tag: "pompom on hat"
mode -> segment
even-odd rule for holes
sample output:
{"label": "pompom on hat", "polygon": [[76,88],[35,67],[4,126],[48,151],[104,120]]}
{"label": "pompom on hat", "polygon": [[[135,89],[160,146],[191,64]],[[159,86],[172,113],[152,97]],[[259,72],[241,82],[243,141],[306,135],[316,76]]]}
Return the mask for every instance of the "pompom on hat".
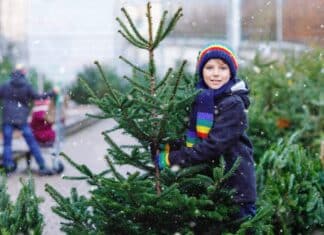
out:
{"label": "pompom on hat", "polygon": [[197,65],[197,72],[199,76],[199,82],[203,82],[203,68],[206,63],[211,59],[222,59],[229,66],[231,74],[231,79],[235,79],[237,70],[238,68],[238,62],[236,57],[232,49],[228,46],[224,44],[220,43],[216,42],[218,43],[214,43],[210,44],[201,50],[198,56]]}

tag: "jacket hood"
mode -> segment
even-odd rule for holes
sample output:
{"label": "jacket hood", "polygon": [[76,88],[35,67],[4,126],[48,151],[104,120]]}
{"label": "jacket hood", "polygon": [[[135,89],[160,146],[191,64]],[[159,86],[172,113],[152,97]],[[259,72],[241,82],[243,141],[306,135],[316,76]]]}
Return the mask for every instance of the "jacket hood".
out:
{"label": "jacket hood", "polygon": [[16,71],[15,71],[11,73],[11,77],[10,84],[15,87],[19,87],[24,86],[27,82],[25,75],[25,74],[18,70]]}
{"label": "jacket hood", "polygon": [[249,107],[250,103],[249,96],[248,98],[249,90],[247,85],[244,81],[237,79],[236,78],[234,85],[232,85],[229,91],[231,95],[236,95],[240,96],[243,102],[246,109]]}

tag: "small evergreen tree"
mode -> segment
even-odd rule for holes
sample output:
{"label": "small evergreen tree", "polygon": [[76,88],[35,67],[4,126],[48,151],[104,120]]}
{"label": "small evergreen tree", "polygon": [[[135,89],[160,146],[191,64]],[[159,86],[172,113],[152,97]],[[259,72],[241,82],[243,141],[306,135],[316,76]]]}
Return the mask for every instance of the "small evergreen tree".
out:
{"label": "small evergreen tree", "polygon": [[0,84],[4,83],[7,79],[8,81],[9,76],[12,71],[14,67],[13,62],[8,58],[10,57],[4,57],[0,62]]}
{"label": "small evergreen tree", "polygon": [[10,201],[10,197],[7,193],[6,177],[2,176],[0,178],[0,235],[19,234],[29,234],[38,235],[42,234],[44,223],[42,214],[40,214],[39,209],[39,205],[42,200],[36,196],[35,191],[34,181],[30,176],[27,182],[21,180],[22,188],[21,188],[15,204]]}
{"label": "small evergreen tree", "polygon": [[324,228],[324,203],[323,199],[324,193],[324,172],[321,166],[320,159],[316,156],[311,154],[294,141],[299,136],[297,132],[289,138],[291,139],[285,141],[281,139],[268,150],[263,156],[257,169],[259,198],[260,197],[259,203],[261,207],[268,204],[272,205],[271,219],[269,221],[273,228],[274,234],[311,234],[315,230]]}
{"label": "small evergreen tree", "polygon": [[43,81],[43,91],[45,91],[47,92],[52,90],[54,85],[53,83],[54,82],[50,80],[45,76],[41,74],[34,68],[30,68],[27,75],[27,78],[31,83],[33,87],[36,91],[39,91],[40,87],[39,86],[39,82],[38,82],[41,78]]}
{"label": "small evergreen tree", "polygon": [[[105,82],[108,92],[101,98],[84,82],[92,98],[91,102],[101,108],[105,115],[100,118],[112,118],[117,121],[117,126],[102,133],[109,147],[106,159],[110,169],[95,175],[86,165],[79,165],[63,154],[62,155],[83,174],[79,177],[64,177],[71,179],[82,179],[87,181],[91,187],[89,199],[77,194],[76,190],[72,189],[70,197],[64,197],[53,187],[46,185],[46,190],[58,204],[52,210],[64,219],[61,229],[69,234],[172,234],[178,232],[182,234],[201,234],[209,231],[214,234],[226,231],[235,225],[235,221],[227,221],[228,215],[236,210],[231,200],[232,192],[222,187],[222,182],[233,173],[237,166],[238,160],[230,172],[225,172],[225,162],[221,160],[213,166],[204,164],[184,169],[166,169],[161,172],[152,162],[157,153],[159,145],[176,139],[183,135],[186,128],[188,111],[191,103],[197,93],[194,87],[195,81],[186,79],[183,72],[186,61],[182,62],[178,70],[174,72],[171,67],[161,79],[157,76],[154,55],[155,51],[163,39],[168,35],[182,15],[182,8],[178,9],[167,23],[167,10],[163,14],[155,34],[153,32],[151,6],[148,2],[147,7],[148,34],[146,38],[138,31],[126,10],[121,8],[128,22],[128,27],[119,17],[117,20],[121,27],[120,34],[134,46],[147,51],[148,55],[148,65],[147,69],[140,68],[130,61],[121,56],[120,59],[133,68],[137,72],[137,76],[131,77],[123,76],[131,85],[129,92],[124,94],[113,88],[104,73],[99,63],[95,62]],[[109,136],[109,132],[121,129],[126,133],[137,139],[138,144],[130,146],[120,146]],[[142,171],[123,176],[115,165],[129,164]],[[264,216],[265,210],[252,220],[246,222],[239,232],[243,233]]]}
{"label": "small evergreen tree", "polygon": [[11,207],[12,209],[12,204],[10,200],[10,196],[8,195],[7,190],[6,178],[4,177],[0,177],[0,233],[1,235],[6,234],[8,234],[8,229],[11,223],[10,219]]}

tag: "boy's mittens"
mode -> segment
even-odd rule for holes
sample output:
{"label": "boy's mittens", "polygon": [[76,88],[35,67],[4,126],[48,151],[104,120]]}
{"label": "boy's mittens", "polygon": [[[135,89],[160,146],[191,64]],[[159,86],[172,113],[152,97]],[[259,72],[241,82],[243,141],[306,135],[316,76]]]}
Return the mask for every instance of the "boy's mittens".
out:
{"label": "boy's mittens", "polygon": [[169,154],[170,150],[170,146],[169,144],[165,144],[160,146],[160,151],[158,155],[157,155],[155,159],[155,163],[158,167],[161,170],[165,168],[170,167]]}

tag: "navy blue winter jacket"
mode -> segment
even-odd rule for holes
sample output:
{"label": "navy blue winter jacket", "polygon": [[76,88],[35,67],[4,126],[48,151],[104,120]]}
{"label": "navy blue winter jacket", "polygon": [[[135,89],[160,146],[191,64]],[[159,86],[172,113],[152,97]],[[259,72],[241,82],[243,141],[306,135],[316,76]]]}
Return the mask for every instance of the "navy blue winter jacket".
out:
{"label": "navy blue winter jacket", "polygon": [[27,80],[25,76],[22,72],[18,71],[14,71],[11,75],[11,79],[5,83],[0,86],[0,97],[3,101],[2,119],[4,124],[8,124],[19,125],[27,123],[27,119],[30,111],[29,105],[32,100],[44,98],[55,95],[51,93],[47,94],[46,93],[41,95],[36,93],[29,82]]}
{"label": "navy blue winter jacket", "polygon": [[236,190],[234,197],[234,201],[238,203],[253,203],[256,199],[256,184],[252,145],[248,137],[245,132],[247,128],[247,121],[246,110],[250,104],[248,96],[248,90],[243,81],[239,81],[226,91],[224,95],[215,100],[215,109],[213,126],[207,138],[196,144],[192,148],[182,147],[176,151],[171,151],[169,157],[171,165],[179,165],[183,167],[205,162],[217,160],[223,155],[226,165],[226,170],[230,169],[237,158],[241,158],[240,164],[235,172],[225,183],[225,187]]}

